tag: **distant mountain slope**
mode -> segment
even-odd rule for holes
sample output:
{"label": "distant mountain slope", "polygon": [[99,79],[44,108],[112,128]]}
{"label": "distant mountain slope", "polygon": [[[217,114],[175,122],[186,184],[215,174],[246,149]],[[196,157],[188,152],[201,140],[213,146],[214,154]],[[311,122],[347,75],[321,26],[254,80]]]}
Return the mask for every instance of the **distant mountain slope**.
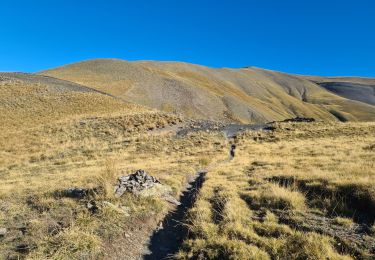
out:
{"label": "distant mountain slope", "polygon": [[367,78],[342,77],[311,77],[304,77],[310,80],[328,90],[338,95],[346,98],[363,102],[371,105],[375,105],[375,79]]}
{"label": "distant mountain slope", "polygon": [[30,127],[45,123],[72,118],[83,115],[99,115],[105,113],[112,113],[117,112],[125,114],[137,111],[146,111],[146,108],[142,108],[138,105],[126,104],[122,101],[116,98],[111,97],[107,94],[103,94],[93,89],[70,82],[45,76],[32,74],[20,73],[0,73],[0,120],[1,124],[0,129],[17,129],[24,127]]}
{"label": "distant mountain slope", "polygon": [[375,109],[373,105],[345,98],[315,83],[312,79],[255,68],[231,69],[215,69],[187,63],[147,61],[131,62],[115,59],[100,59],[80,62],[73,64],[44,71],[39,74],[75,82],[115,96],[127,101],[166,111],[176,111],[191,117],[244,122],[254,122],[280,120],[291,117],[300,116],[312,117],[324,120],[359,120],[363,121],[375,120]]}
{"label": "distant mountain slope", "polygon": [[375,105],[375,85],[367,85],[354,83],[342,82],[322,82],[317,84],[336,94],[346,98],[360,101],[368,104]]}

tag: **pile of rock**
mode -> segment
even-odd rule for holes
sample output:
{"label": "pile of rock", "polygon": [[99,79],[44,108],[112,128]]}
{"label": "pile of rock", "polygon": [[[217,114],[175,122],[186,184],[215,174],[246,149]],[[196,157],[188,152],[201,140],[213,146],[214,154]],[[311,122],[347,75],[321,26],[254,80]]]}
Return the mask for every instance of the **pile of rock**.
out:
{"label": "pile of rock", "polygon": [[[126,192],[132,193],[142,197],[157,197],[163,199],[168,202],[176,205],[180,205],[180,202],[173,197],[171,187],[167,185],[162,185],[158,179],[150,175],[145,170],[138,170],[132,174],[125,176],[118,177],[118,183],[114,187],[114,193],[116,197],[121,197]],[[78,199],[91,198],[86,205],[89,210],[93,213],[96,213],[101,207],[109,207],[121,213],[128,215],[128,209],[121,206],[117,206],[105,201],[95,201],[94,198],[99,190],[98,188],[91,189],[77,188],[69,188],[58,193],[56,195]],[[3,231],[0,227],[0,236]]]}
{"label": "pile of rock", "polygon": [[297,117],[289,119],[286,119],[281,122],[315,122],[316,120],[314,118],[300,117],[297,116]]}
{"label": "pile of rock", "polygon": [[148,174],[146,171],[142,170],[137,170],[136,172],[127,176],[123,176],[119,177],[118,182],[118,183],[115,188],[115,195],[118,197],[122,196],[125,192],[138,193],[145,189],[148,189],[152,187],[156,184],[161,183],[156,178]]}

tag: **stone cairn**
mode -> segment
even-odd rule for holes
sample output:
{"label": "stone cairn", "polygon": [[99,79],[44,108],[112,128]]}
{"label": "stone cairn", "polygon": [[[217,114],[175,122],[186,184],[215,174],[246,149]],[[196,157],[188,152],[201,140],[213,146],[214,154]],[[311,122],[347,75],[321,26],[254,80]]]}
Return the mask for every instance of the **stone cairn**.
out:
{"label": "stone cairn", "polygon": [[134,173],[126,176],[122,176],[118,178],[118,183],[115,187],[115,196],[119,197],[123,195],[125,192],[138,193],[143,190],[146,189],[153,187],[154,185],[158,183],[160,184],[160,181],[143,170],[138,170]]}

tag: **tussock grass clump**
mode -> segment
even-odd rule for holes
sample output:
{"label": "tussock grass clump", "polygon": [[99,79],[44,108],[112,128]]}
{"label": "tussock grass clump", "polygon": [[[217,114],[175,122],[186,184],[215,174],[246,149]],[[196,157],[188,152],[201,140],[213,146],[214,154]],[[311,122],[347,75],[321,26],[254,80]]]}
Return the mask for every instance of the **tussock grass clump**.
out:
{"label": "tussock grass clump", "polygon": [[93,258],[97,258],[99,255],[102,248],[101,240],[99,236],[89,231],[83,230],[80,228],[75,226],[65,229],[57,235],[52,237],[47,238],[47,240],[42,242],[34,252],[30,256],[31,259],[40,259],[46,257],[53,259],[72,259]]}
{"label": "tussock grass clump", "polygon": [[308,233],[296,232],[291,236],[289,236],[284,239],[281,246],[278,249],[277,247],[275,256],[281,259],[343,259],[352,259],[351,257],[339,255],[332,247],[333,240],[329,237],[314,233]]}
{"label": "tussock grass clump", "polygon": [[108,160],[105,165],[105,169],[102,171],[100,173],[96,178],[97,187],[100,189],[103,194],[104,198],[113,198],[114,196],[114,189],[118,175],[118,171],[116,170],[115,163],[113,160]]}
{"label": "tussock grass clump", "polygon": [[266,221],[267,222],[260,223],[256,222],[252,224],[255,233],[260,236],[262,237],[277,238],[282,238],[286,235],[290,235],[293,233],[291,228],[290,228],[286,225],[280,225],[276,222]]}
{"label": "tussock grass clump", "polygon": [[341,225],[345,227],[350,227],[354,224],[353,219],[341,217],[336,217],[334,220],[336,224]]}
{"label": "tussock grass clump", "polygon": [[204,167],[208,166],[212,160],[212,159],[206,156],[203,157],[199,159],[199,164]]}
{"label": "tussock grass clump", "polygon": [[268,184],[258,190],[248,193],[248,199],[250,199],[250,203],[258,205],[259,207],[263,207],[275,209],[287,209],[300,210],[304,209],[305,205],[305,199],[304,195],[297,191],[293,191],[286,188],[281,187],[275,184]]}
{"label": "tussock grass clump", "polygon": [[210,200],[212,213],[212,219],[214,223],[218,224],[225,219],[227,211],[226,209],[231,198],[231,195],[221,187],[215,187],[213,191],[213,195]]}
{"label": "tussock grass clump", "polygon": [[193,250],[187,253],[180,251],[176,256],[177,259],[237,259],[266,260],[271,259],[267,253],[259,248],[255,246],[247,244],[240,240],[232,240],[221,236],[217,236],[215,240],[206,240],[200,239],[194,240],[190,240],[186,242],[185,246],[189,248],[193,248]]}

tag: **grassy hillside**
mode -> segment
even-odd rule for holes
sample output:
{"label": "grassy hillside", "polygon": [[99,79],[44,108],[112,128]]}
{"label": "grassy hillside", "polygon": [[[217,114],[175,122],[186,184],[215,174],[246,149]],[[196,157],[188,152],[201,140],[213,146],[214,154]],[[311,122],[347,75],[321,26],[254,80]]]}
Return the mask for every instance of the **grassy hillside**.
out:
{"label": "grassy hillside", "polygon": [[128,114],[147,111],[149,110],[137,105],[127,104],[123,101],[80,85],[65,81],[37,75],[14,73],[0,73],[0,118],[1,124],[0,128],[9,130],[14,129],[19,130],[23,127],[37,126],[37,125],[75,118],[85,115],[97,115],[112,113],[116,112],[124,114]]}
{"label": "grassy hillside", "polygon": [[[0,238],[0,255],[12,259],[121,259],[125,255],[130,259],[141,259],[153,230],[160,231],[160,223],[167,212],[174,208],[159,197],[139,197],[129,194],[119,198],[114,197],[112,188],[118,176],[144,169],[170,187],[177,198],[190,176],[203,167],[208,169],[197,199],[181,224],[190,230],[176,256],[180,259],[274,259],[373,259],[375,202],[374,179],[374,123],[346,123],[274,124],[275,131],[246,132],[233,141],[236,145],[236,155],[233,160],[228,160],[229,143],[222,134],[213,132],[195,132],[183,137],[177,137],[173,134],[150,134],[148,130],[154,123],[168,125],[179,122],[178,118],[155,117],[150,114],[138,116],[84,118],[67,122],[44,125],[26,130],[14,137],[0,140],[5,152],[0,154],[0,180],[2,184],[0,192],[0,226],[8,228],[6,235]],[[64,196],[64,190],[70,187],[79,187],[97,190],[94,194],[80,198]],[[86,206],[93,202],[99,207],[94,213]],[[119,209],[127,209],[126,214]]]}
{"label": "grassy hillside", "polygon": [[374,123],[320,123],[300,124],[283,123],[273,125],[276,129],[271,132],[248,132],[236,139],[236,157],[228,163],[219,165],[208,172],[196,202],[187,215],[188,235],[177,256],[178,259],[374,259],[375,231],[375,164],[375,152]]}
{"label": "grassy hillside", "polygon": [[[199,132],[193,124],[186,126],[183,118],[174,114],[147,109],[108,95],[91,88],[67,81],[39,75],[1,73],[0,78],[0,232],[0,258],[9,259],[124,259],[136,259],[175,244],[177,258],[240,259],[244,258],[263,259],[332,259],[373,258],[375,202],[374,179],[374,123],[275,123],[266,131],[261,130],[242,133],[235,139],[228,139],[215,127]],[[129,65],[153,70],[157,75],[169,71],[167,77],[180,78],[193,96],[196,89],[225,103],[223,115],[229,120],[242,112],[240,104],[247,108],[250,103],[258,109],[257,120],[288,117],[297,110],[320,118],[331,116],[327,109],[353,109],[353,104],[359,104],[359,109],[346,115],[354,117],[364,116],[362,103],[341,98],[304,79],[259,69],[219,70],[197,67],[195,73],[189,64],[180,64],[178,70],[175,63],[143,62]],[[176,209],[161,196],[143,197],[128,193],[118,198],[114,196],[113,188],[119,176],[131,173],[142,168],[159,179],[171,196],[177,199],[193,176],[205,168],[208,172],[202,179],[202,187],[193,186],[188,197],[195,198],[190,205],[184,204],[175,211],[183,210],[179,224],[170,221],[169,228],[162,228],[160,224],[169,222],[168,213]],[[67,196],[66,188],[82,187],[88,193],[81,197]],[[160,230],[169,233],[174,240],[156,241],[152,239]],[[180,126],[192,130],[186,135],[175,135]],[[236,145],[235,158],[229,159],[229,147]],[[187,230],[186,235],[180,233],[181,227]],[[330,104],[332,99],[342,103]],[[178,108],[166,107],[166,111]],[[250,78],[253,85],[247,85]]]}
{"label": "grassy hillside", "polygon": [[[139,255],[139,249],[171,205],[160,198],[141,198],[131,195],[118,198],[105,192],[107,186],[110,192],[118,176],[133,172],[138,169],[144,169],[170,187],[172,195],[177,196],[188,178],[210,157],[215,161],[222,151],[223,137],[199,133],[184,139],[175,139],[161,133],[150,134],[155,129],[176,125],[181,122],[181,118],[174,115],[150,110],[134,105],[130,105],[112,97],[73,84],[60,81],[54,86],[43,81],[31,83],[27,80],[15,79],[11,74],[2,75],[0,97],[1,121],[0,146],[0,229],[6,233],[0,233],[0,259],[110,259],[125,249],[128,256],[133,249]],[[81,199],[66,197],[63,190],[73,187],[82,187],[97,190],[91,199],[103,206],[100,214],[93,214],[87,209],[88,198]],[[131,241],[125,240],[124,231],[128,234],[135,233]],[[143,236],[131,230],[136,226],[138,232],[144,232]],[[126,208],[129,213],[124,213],[120,208]]]}
{"label": "grassy hillside", "polygon": [[375,120],[375,109],[373,105],[348,99],[327,90],[309,79],[255,68],[233,69],[215,69],[186,63],[146,61],[136,62],[130,62],[114,59],[100,59],[81,62],[41,72],[40,74],[67,80],[85,85],[128,101],[166,111],[177,111],[191,117],[244,122],[255,122],[279,120],[297,116],[312,117],[323,120],[362,121]]}
{"label": "grassy hillside", "polygon": [[[86,208],[86,202],[58,195],[64,189],[77,186],[94,187],[104,187],[106,182],[112,184],[121,173],[144,168],[170,184],[176,195],[189,174],[194,173],[195,158],[211,146],[200,138],[174,142],[165,136],[155,137],[149,136],[145,133],[154,129],[175,125],[182,120],[177,116],[150,110],[133,104],[127,104],[120,100],[74,83],[36,75],[1,73],[0,78],[0,184],[0,229],[6,229],[6,234],[0,233],[0,259],[70,259],[98,257],[103,258],[110,249],[111,239],[120,236],[116,228],[125,228],[124,216],[110,208],[94,218]],[[106,198],[101,191],[103,200],[131,208],[131,219],[136,221],[153,216],[156,223],[159,214],[167,209],[168,204],[161,200],[153,199],[122,198],[115,201],[110,197]],[[190,147],[186,153],[171,155],[170,151],[179,146]],[[177,166],[175,160],[181,160]]]}

